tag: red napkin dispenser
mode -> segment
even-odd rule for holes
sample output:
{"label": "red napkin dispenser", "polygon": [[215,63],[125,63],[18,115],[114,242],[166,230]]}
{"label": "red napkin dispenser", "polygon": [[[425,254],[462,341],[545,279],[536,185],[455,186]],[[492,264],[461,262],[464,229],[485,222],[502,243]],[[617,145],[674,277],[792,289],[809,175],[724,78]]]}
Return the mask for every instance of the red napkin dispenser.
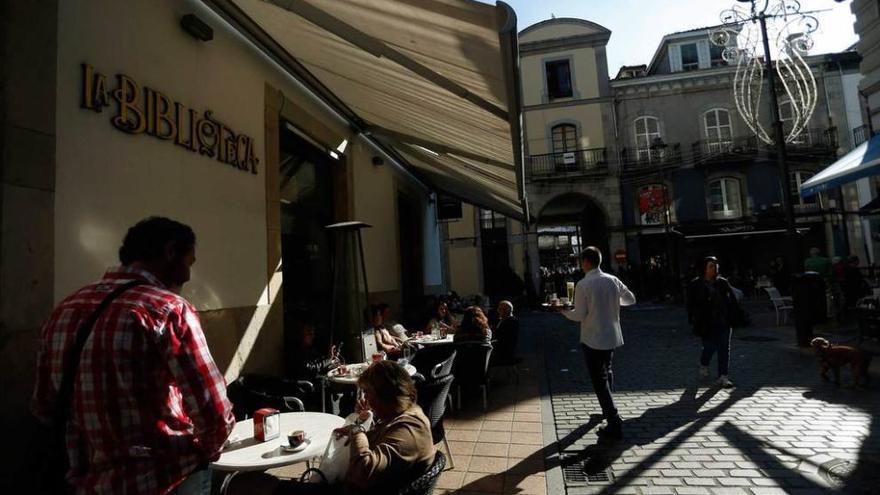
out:
{"label": "red napkin dispenser", "polygon": [[271,440],[279,437],[280,433],[280,414],[278,410],[271,408],[264,408],[257,410],[254,414],[254,438],[261,442]]}

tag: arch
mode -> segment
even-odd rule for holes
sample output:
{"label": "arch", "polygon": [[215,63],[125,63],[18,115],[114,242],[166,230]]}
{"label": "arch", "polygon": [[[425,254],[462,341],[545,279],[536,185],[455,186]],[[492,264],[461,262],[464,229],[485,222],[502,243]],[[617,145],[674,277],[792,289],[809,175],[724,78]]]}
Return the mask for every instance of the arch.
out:
{"label": "arch", "polygon": [[597,23],[583,19],[563,17],[544,20],[526,27],[519,32],[519,37],[549,26],[558,25],[573,25],[584,28],[584,34],[598,33],[607,34],[612,34],[609,29]]}
{"label": "arch", "polygon": [[580,246],[594,245],[602,251],[604,259],[603,266],[607,267],[611,257],[609,250],[610,233],[608,227],[609,221],[608,214],[599,201],[588,195],[576,192],[568,192],[556,196],[544,203],[539,210],[537,221],[539,232],[543,228],[575,227],[580,239]]}

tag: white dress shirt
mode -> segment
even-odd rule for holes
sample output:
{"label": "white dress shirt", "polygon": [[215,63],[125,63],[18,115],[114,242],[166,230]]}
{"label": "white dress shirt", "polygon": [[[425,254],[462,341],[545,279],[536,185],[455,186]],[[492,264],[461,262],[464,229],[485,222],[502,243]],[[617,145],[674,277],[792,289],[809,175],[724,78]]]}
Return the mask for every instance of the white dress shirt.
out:
{"label": "white dress shirt", "polygon": [[636,299],[633,293],[615,276],[607,274],[597,268],[588,272],[576,285],[574,299],[574,309],[570,311],[562,311],[563,315],[570,320],[580,322],[581,326],[580,342],[591,348],[601,350],[611,350],[624,344],[620,325],[619,314],[619,307],[635,304]]}

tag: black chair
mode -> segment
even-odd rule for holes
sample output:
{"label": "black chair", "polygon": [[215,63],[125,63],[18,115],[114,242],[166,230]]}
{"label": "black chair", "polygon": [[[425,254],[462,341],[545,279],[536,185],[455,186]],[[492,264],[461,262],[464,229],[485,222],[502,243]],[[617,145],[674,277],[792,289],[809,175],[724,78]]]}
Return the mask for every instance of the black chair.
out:
{"label": "black chair", "polygon": [[440,476],[445,467],[445,457],[442,452],[438,450],[435,455],[434,461],[425,473],[402,489],[398,491],[398,495],[431,495]]}
{"label": "black chair", "polygon": [[432,380],[427,380],[416,384],[417,392],[418,404],[428,418],[430,422],[433,443],[436,445],[442,441],[448,453],[450,462],[450,467],[454,469],[454,460],[445,435],[445,431],[443,423],[446,407],[446,402],[454,377],[451,373],[446,375]]}
{"label": "black chair", "polygon": [[461,410],[461,387],[474,387],[479,386],[482,392],[483,404],[483,410],[487,409],[487,398],[489,381],[488,372],[489,362],[493,348],[491,344],[475,343],[458,343],[456,347],[456,357],[453,367],[453,372],[455,379],[457,402],[457,407]]}
{"label": "black chair", "polygon": [[271,407],[283,412],[301,412],[306,409],[300,397],[314,393],[314,386],[311,382],[302,380],[292,380],[266,375],[248,374],[241,376],[227,386],[227,395],[233,405],[233,411],[237,420],[247,419],[255,410],[266,407]]}
{"label": "black chair", "polygon": [[452,373],[453,363],[456,355],[456,351],[454,345],[436,345],[419,349],[409,362],[428,380],[432,380]]}
{"label": "black chair", "polygon": [[519,337],[519,322],[515,319],[509,319],[500,325],[492,335],[496,339],[490,362],[490,367],[497,368],[506,368],[514,373],[516,383],[519,383],[519,371],[518,367],[522,360],[517,354],[518,341]]}

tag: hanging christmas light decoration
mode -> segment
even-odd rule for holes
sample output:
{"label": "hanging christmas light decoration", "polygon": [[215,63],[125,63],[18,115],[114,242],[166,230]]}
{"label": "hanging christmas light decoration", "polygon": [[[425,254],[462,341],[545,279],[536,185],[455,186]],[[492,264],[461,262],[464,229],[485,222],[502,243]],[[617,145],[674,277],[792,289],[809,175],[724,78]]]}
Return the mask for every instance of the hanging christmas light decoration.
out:
{"label": "hanging christmas light decoration", "polygon": [[768,130],[771,118],[763,118],[761,113],[765,74],[763,36],[761,25],[762,16],[766,23],[766,35],[780,86],[780,93],[785,92],[780,111],[784,125],[784,138],[786,143],[799,142],[817,103],[817,85],[814,75],[803,57],[813,46],[813,35],[818,28],[818,20],[814,17],[801,12],[801,4],[795,0],[765,0],[765,8],[757,13],[754,0],[750,9],[734,6],[720,14],[722,25],[710,31],[710,43],[723,48],[721,56],[728,64],[736,66],[733,88],[737,110],[752,132],[764,143],[773,144],[773,132]]}

